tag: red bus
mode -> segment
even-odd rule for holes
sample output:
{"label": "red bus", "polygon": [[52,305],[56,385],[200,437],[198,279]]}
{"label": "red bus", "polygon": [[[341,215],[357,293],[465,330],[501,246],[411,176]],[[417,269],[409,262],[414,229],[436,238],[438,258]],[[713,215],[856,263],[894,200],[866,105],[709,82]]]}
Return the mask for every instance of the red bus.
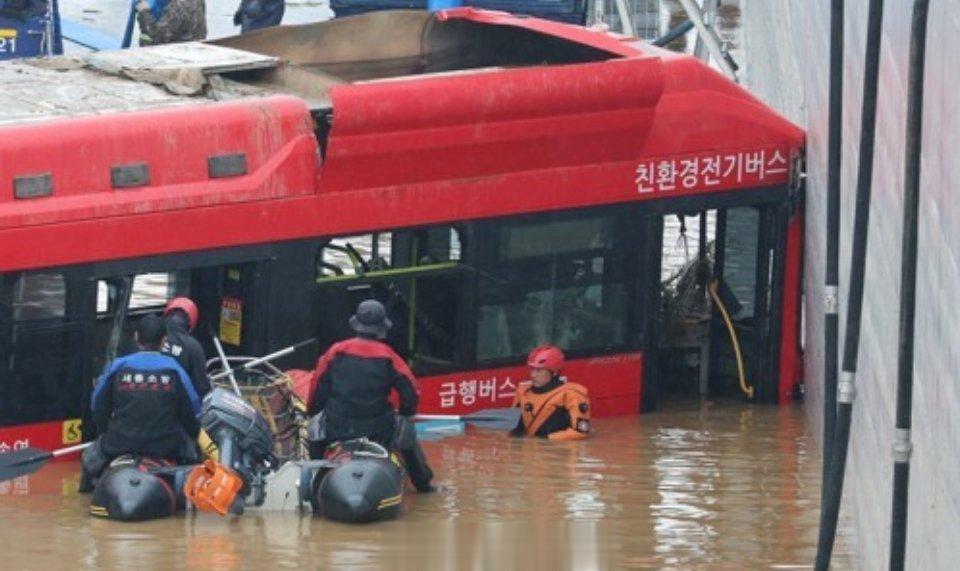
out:
{"label": "red bus", "polygon": [[[736,394],[739,381],[726,316],[738,340],[739,361],[755,402],[788,403],[798,389],[803,132],[697,59],[582,28],[497,12],[457,9],[438,13],[386,12],[306,26],[285,27],[215,42],[90,55],[85,66],[17,62],[0,64],[0,177],[6,189],[0,193],[0,447],[53,447],[79,439],[92,384],[110,353],[128,342],[131,320],[185,294],[201,305],[201,333],[215,327],[231,354],[261,355],[316,335],[320,345],[284,359],[283,368],[308,368],[329,344],[348,335],[347,319],[360,299],[383,300],[395,325],[388,340],[409,362],[421,381],[422,412],[453,413],[509,405],[531,347],[554,342],[568,353],[567,377],[589,387],[597,417],[655,410],[659,396],[685,390],[713,395]],[[683,326],[693,341],[677,341],[675,322],[664,321],[664,229],[679,217],[711,224],[709,277],[739,301],[740,313],[710,305],[701,320]]]}

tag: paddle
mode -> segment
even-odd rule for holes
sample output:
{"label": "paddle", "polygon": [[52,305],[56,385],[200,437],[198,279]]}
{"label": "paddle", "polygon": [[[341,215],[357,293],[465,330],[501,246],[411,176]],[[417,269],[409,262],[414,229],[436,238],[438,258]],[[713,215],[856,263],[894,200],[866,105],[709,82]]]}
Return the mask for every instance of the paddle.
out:
{"label": "paddle", "polygon": [[93,442],[89,442],[51,451],[46,451],[35,448],[26,448],[0,454],[0,482],[31,474],[38,470],[53,458],[82,450],[90,446]]}
{"label": "paddle", "polygon": [[211,376],[210,379],[214,381],[244,370],[248,370],[256,366],[289,354],[301,348],[316,342],[316,338],[310,338],[267,355],[249,361],[231,369],[223,371]]}
{"label": "paddle", "polygon": [[449,415],[419,414],[415,416],[415,420],[442,420],[463,422],[474,425],[481,428],[497,430],[508,430],[514,428],[518,424],[520,416],[520,410],[514,406],[507,408],[498,408],[481,410],[467,415]]}

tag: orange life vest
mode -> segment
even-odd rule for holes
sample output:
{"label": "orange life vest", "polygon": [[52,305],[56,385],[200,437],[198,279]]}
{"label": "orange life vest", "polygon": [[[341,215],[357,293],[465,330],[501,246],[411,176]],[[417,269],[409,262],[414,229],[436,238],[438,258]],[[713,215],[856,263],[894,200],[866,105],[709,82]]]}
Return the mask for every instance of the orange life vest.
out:
{"label": "orange life vest", "polygon": [[529,436],[547,437],[551,440],[577,440],[586,438],[590,430],[590,407],[587,389],[581,385],[564,381],[557,386],[544,392],[536,392],[531,381],[520,383],[517,390],[513,406],[520,408],[524,433]]}

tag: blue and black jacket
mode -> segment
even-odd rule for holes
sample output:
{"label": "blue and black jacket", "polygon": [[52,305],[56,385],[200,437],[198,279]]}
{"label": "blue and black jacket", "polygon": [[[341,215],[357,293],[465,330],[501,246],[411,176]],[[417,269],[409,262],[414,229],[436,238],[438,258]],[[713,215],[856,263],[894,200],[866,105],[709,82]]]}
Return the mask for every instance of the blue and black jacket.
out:
{"label": "blue and black jacket", "polygon": [[171,357],[157,352],[143,351],[115,360],[97,381],[93,392],[91,405],[95,424],[102,435],[100,442],[101,450],[109,457],[132,453],[163,458],[178,459],[182,454],[185,436],[195,440],[199,431],[200,400],[190,378],[180,365]]}

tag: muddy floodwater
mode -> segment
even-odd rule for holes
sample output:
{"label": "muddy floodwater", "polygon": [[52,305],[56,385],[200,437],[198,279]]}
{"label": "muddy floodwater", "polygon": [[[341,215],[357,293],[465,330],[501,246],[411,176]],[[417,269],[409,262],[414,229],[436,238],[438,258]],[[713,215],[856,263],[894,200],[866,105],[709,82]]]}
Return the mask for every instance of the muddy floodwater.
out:
{"label": "muddy floodwater", "polygon": [[[578,443],[507,439],[502,432],[473,431],[424,444],[443,489],[427,496],[407,495],[401,517],[393,522],[349,526],[295,513],[257,513],[225,518],[206,513],[189,513],[171,519],[141,523],[120,523],[87,516],[88,497],[77,495],[78,465],[72,462],[51,464],[31,477],[0,484],[0,535],[3,569],[267,569],[271,568],[510,569],[808,569],[815,553],[820,463],[801,408],[709,404],[671,405],[665,411],[634,417],[599,420],[594,439]],[[834,568],[850,568],[842,540]]]}

